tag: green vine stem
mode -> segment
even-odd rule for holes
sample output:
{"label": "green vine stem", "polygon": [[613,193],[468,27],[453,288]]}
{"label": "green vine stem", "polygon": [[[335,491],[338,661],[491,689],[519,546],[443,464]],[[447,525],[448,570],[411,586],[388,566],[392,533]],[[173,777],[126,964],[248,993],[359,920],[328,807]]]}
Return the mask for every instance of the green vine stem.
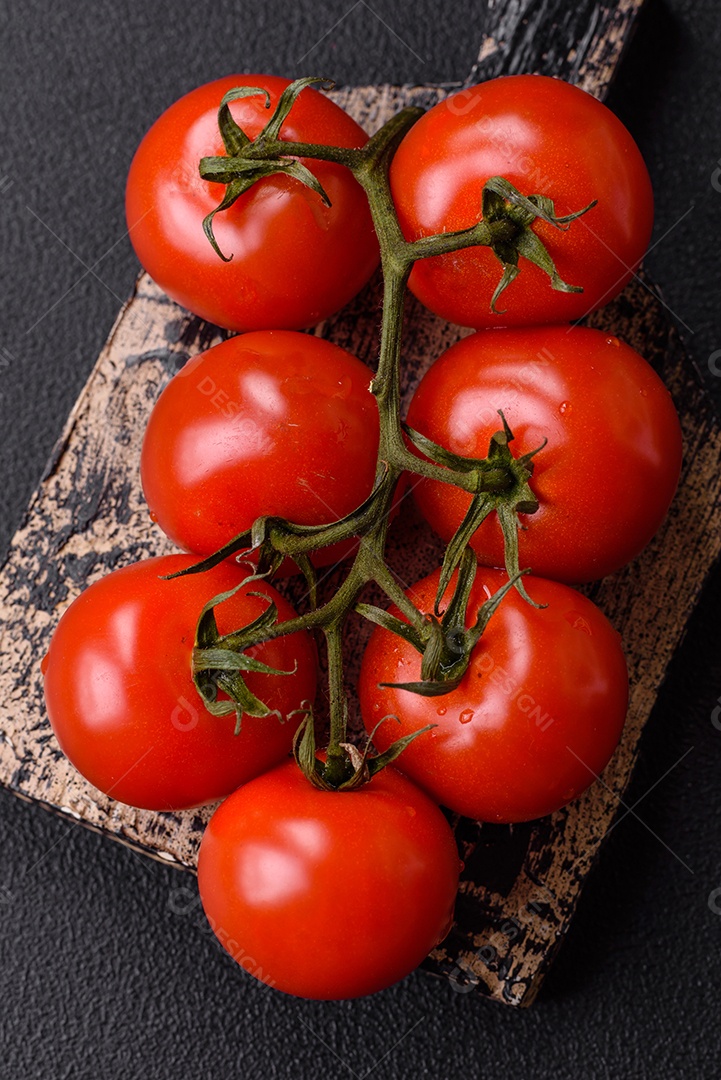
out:
{"label": "green vine stem", "polygon": [[[258,578],[270,577],[286,557],[294,558],[308,580],[311,609],[281,623],[272,604],[255,623],[220,637],[211,612],[227,595],[209,600],[199,621],[194,652],[194,678],[208,708],[217,714],[248,709],[261,716],[264,706],[247,690],[242,673],[254,669],[244,652],[255,645],[302,629],[323,631],[327,650],[331,728],[324,763],[316,756],[312,709],[309,704],[296,739],[296,758],[310,781],[324,788],[347,789],[358,785],[400,753],[409,740],[400,740],[378,759],[350,752],[347,742],[347,701],[344,683],[342,646],[346,620],[353,610],[407,638],[422,655],[421,681],[405,687],[414,693],[442,694],[457,685],[487,621],[509,588],[516,587],[525,595],[518,564],[518,513],[531,513],[538,507],[528,482],[533,472],[532,453],[515,459],[508,448],[513,437],[504,418],[485,459],[470,459],[451,454],[401,424],[400,389],[404,300],[408,278],[415,261],[474,245],[489,246],[504,267],[491,306],[517,273],[520,254],[545,270],[553,289],[578,291],[561,280],[547,251],[531,227],[537,217],[563,230],[590,206],[563,218],[556,217],[551,199],[523,195],[501,177],[490,178],[481,194],[482,218],[471,228],[409,241],[404,238],[394,209],[389,180],[390,161],[402,138],[423,112],[407,107],[390,119],[360,150],[282,140],[281,127],[300,91],[322,79],[304,78],[288,85],[263,131],[252,142],[234,121],[228,105],[239,98],[259,93],[271,105],[266,91],[248,86],[229,91],[220,104],[218,120],[226,155],[201,159],[200,177],[227,185],[224,198],[204,222],[205,233],[221,259],[233,257],[220,252],[213,233],[213,219],[260,179],[279,172],[311,188],[327,203],[327,194],[301,159],[320,159],[346,166],[365,191],[379,242],[383,277],[383,306],[378,368],[370,385],[379,409],[380,431],[375,487],[369,498],[348,517],[320,526],[300,526],[276,517],[263,517],[217,552],[185,572],[200,572],[241,551],[258,550]],[[386,535],[397,483],[405,471],[461,488],[472,495],[471,508],[446,551],[434,616],[423,615],[405,595],[385,562]],[[475,614],[466,610],[477,563],[467,543],[482,519],[495,509],[503,532],[509,582]],[[359,537],[359,549],[341,586],[325,604],[317,607],[315,575],[309,558],[310,552],[350,537]],[[402,614],[402,620],[359,600],[364,588],[373,581]],[[455,572],[456,581],[443,615],[439,606]],[[218,688],[232,700],[217,701]]]}

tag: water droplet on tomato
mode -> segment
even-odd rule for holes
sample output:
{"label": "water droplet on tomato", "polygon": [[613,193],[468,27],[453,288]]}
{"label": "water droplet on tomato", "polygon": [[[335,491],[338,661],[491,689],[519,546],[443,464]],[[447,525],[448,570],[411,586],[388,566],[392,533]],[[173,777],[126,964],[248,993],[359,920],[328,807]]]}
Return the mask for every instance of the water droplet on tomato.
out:
{"label": "water droplet on tomato", "polygon": [[149,512],[149,516],[151,520],[153,523],[157,523],[158,519],[157,515],[154,511],[150,510]]}
{"label": "water droplet on tomato", "polygon": [[570,402],[565,401],[560,404],[559,408],[559,412],[563,415],[568,415],[572,410],[572,406]]}
{"label": "water droplet on tomato", "polygon": [[346,399],[351,393],[353,384],[351,379],[347,376],[345,376],[338,380],[337,387],[334,393],[333,397],[339,397],[342,399]]}
{"label": "water droplet on tomato", "polygon": [[447,707],[439,707],[437,710],[437,714],[440,716],[444,716],[447,712]]}
{"label": "water droplet on tomato", "polygon": [[470,709],[466,709],[461,712],[459,718],[460,722],[463,724],[469,723],[473,719],[474,715],[474,710]]}
{"label": "water droplet on tomato", "polygon": [[606,343],[610,345],[615,347],[619,347],[620,343],[618,338],[614,336],[610,336],[606,338]]}
{"label": "water droplet on tomato", "polygon": [[45,675],[48,667],[49,661],[49,653],[46,652],[43,657],[41,661],[41,674]]}
{"label": "water droplet on tomato", "polygon": [[380,703],[376,701],[373,705],[373,711],[376,712],[380,711]]}

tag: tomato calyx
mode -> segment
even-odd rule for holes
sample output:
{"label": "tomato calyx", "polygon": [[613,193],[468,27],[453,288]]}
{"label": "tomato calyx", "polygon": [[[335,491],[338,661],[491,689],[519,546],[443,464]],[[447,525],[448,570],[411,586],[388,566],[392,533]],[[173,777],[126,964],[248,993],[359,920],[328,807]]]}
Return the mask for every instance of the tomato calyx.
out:
{"label": "tomato calyx", "polygon": [[537,218],[562,231],[568,228],[573,221],[586,213],[596,205],[596,199],[576,212],[562,216],[556,215],[553,200],[540,194],[525,196],[507,180],[498,175],[487,180],[482,193],[482,219],[490,231],[489,246],[503,267],[503,274],[492,296],[491,309],[496,315],[505,313],[495,305],[501,295],[520,273],[519,256],[523,256],[546,273],[552,288],[557,291],[581,293],[582,287],[568,284],[559,275],[554,262],[546,247],[531,227]]}
{"label": "tomato calyx", "polygon": [[[253,657],[246,650],[254,644],[256,639],[278,623],[278,610],[276,604],[265,594],[256,591],[248,594],[267,600],[268,606],[258,617],[240,631],[224,635],[219,633],[214,609],[260,575],[251,575],[232,589],[217,595],[205,604],[199,617],[192,656],[193,679],[208,712],[218,717],[236,714],[235,733],[240,734],[243,713],[255,717],[266,717],[274,715],[283,723],[286,719],[278,710],[271,709],[252,692],[243,677],[243,673],[254,672],[271,675],[295,675],[296,667],[287,671],[274,668]],[[226,698],[218,699],[219,690],[225,694]]]}
{"label": "tomato calyx", "polygon": [[[298,159],[303,158],[331,162],[347,167],[365,189],[370,199],[369,176],[386,167],[385,156],[394,150],[410,126],[423,115],[423,109],[408,106],[393,117],[360,149],[321,144],[299,143],[281,137],[281,128],[300,92],[316,83],[326,90],[332,88],[335,83],[322,77],[305,77],[293,81],[282,93],[273,114],[258,136],[251,140],[233,119],[229,107],[232,101],[248,96],[265,95],[265,108],[270,108],[270,97],[264,89],[249,87],[234,87],[223,96],[218,115],[218,124],[226,155],[203,157],[199,163],[199,175],[203,180],[226,185],[224,198],[203,221],[204,232],[216,253],[223,261],[231,261],[221,251],[214,236],[213,221],[216,214],[230,208],[238,198],[263,178],[282,173],[312,189],[327,207],[331,205],[329,198],[316,176]],[[376,215],[374,223],[380,239],[389,216],[393,218],[396,237],[402,240],[386,182],[387,199],[383,222]]]}
{"label": "tomato calyx", "polygon": [[485,182],[481,195],[481,220],[474,226],[456,231],[422,237],[408,243],[408,254],[414,261],[439,255],[474,246],[489,247],[503,267],[502,276],[492,295],[490,307],[493,314],[505,314],[496,305],[501,295],[520,273],[519,257],[523,256],[548,275],[550,287],[557,291],[572,293],[583,293],[583,287],[568,284],[560,276],[547,247],[531,227],[537,219],[561,231],[567,230],[573,221],[585,214],[597,204],[596,199],[580,210],[562,216],[556,215],[553,199],[539,194],[524,195],[504,177],[494,175]]}
{"label": "tomato calyx", "polygon": [[[229,262],[232,258],[221,251],[214,234],[213,223],[216,214],[229,209],[239,197],[260,180],[274,175],[283,174],[303,184],[315,192],[326,206],[331,206],[330,199],[317,178],[298,158],[291,155],[280,138],[281,128],[299,94],[308,86],[319,84],[326,89],[332,88],[335,83],[322,77],[305,77],[293,81],[283,92],[272,115],[258,136],[252,141],[234,120],[229,107],[230,103],[245,97],[261,95],[265,96],[265,108],[269,110],[271,103],[269,93],[262,88],[244,86],[231,89],[222,98],[218,114],[218,125],[226,153],[224,156],[208,156],[201,159],[199,169],[201,179],[226,185],[225,195],[219,204],[203,221],[204,232],[216,253],[223,261]],[[357,151],[326,147],[330,154],[335,151],[334,159],[349,166],[356,162]]]}
{"label": "tomato calyx", "polygon": [[421,680],[407,683],[381,683],[380,686],[406,690],[427,697],[443,695],[458,687],[467,670],[472,652],[478,643],[490,619],[509,590],[516,586],[521,575],[528,571],[517,572],[475,612],[475,621],[467,628],[469,601],[477,570],[477,561],[472,551],[466,547],[460,558],[455,588],[443,612],[439,611],[440,599],[436,597],[434,613],[424,616],[422,627],[410,625],[387,611],[370,605],[357,605],[356,609],[370,621],[408,641],[422,655]]}
{"label": "tomato calyx", "polygon": [[399,757],[406,747],[419,736],[431,730],[435,725],[430,724],[394,742],[381,754],[372,753],[374,735],[380,726],[388,720],[399,722],[397,717],[389,716],[382,718],[376,725],[367,739],[363,750],[349,742],[340,742],[319,753],[315,736],[315,721],[310,703],[302,710],[305,714],[294,736],[293,753],[297,764],[311,784],[321,790],[343,792],[356,791]]}
{"label": "tomato calyx", "polygon": [[465,517],[446,547],[435,604],[435,614],[439,614],[439,606],[453,574],[459,565],[474,533],[491,512],[495,511],[503,534],[505,566],[522,597],[534,606],[534,602],[528,595],[520,575],[518,542],[519,514],[532,515],[538,508],[538,501],[529,483],[534,471],[533,457],[546,445],[546,439],[540,446],[515,458],[508,447],[514,437],[503,413],[499,410],[503,428],[491,437],[488,455],[485,459],[464,458],[441,447],[407,425],[403,428],[417,450],[441,466],[469,474],[474,478],[473,495]]}

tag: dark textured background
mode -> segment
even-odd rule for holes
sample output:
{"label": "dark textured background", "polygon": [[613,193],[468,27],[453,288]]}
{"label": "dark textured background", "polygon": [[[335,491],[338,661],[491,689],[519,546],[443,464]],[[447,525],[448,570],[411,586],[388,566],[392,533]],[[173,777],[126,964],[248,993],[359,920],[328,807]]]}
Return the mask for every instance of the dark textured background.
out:
{"label": "dark textured background", "polygon": [[[563,1080],[652,1077],[718,1078],[721,911],[721,737],[711,718],[721,690],[719,614],[721,574],[714,574],[644,737],[639,765],[623,812],[584,894],[576,921],[539,1001],[525,1014],[494,1006],[419,972],[372,1000],[330,1005],[292,1001],[254,984],[212,943],[193,899],[193,880],[0,792],[0,1077],[91,1080],[264,1077],[506,1077]],[[126,169],[138,138],[162,109],[192,85],[234,70],[329,74],[342,83],[462,79],[476,56],[488,4],[421,0],[388,3],[339,0],[225,4],[105,2],[75,4],[72,12],[48,0],[2,1],[0,11],[0,550],[4,552],[51,448],[138,270],[124,227],[122,198]],[[721,283],[715,246],[721,230],[721,17],[716,0],[650,0],[610,101],[638,139],[658,193],[655,246],[647,260],[711,393],[721,402]]]}

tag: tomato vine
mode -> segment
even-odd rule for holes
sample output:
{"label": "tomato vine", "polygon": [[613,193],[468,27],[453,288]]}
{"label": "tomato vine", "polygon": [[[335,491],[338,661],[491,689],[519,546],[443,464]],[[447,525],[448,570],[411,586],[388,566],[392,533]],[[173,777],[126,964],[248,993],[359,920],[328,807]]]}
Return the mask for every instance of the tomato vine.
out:
{"label": "tomato vine", "polygon": [[[502,414],[486,458],[464,458],[446,450],[403,425],[399,414],[404,295],[415,262],[472,246],[489,246],[503,268],[491,302],[493,310],[502,292],[518,276],[520,255],[546,272],[551,288],[565,292],[582,291],[562,280],[549,253],[531,226],[537,219],[563,231],[595,204],[559,217],[550,198],[540,195],[525,196],[502,177],[490,177],[482,190],[480,219],[473,227],[407,241],[396,216],[389,180],[390,163],[400,142],[424,111],[407,107],[394,116],[360,149],[281,140],[281,128],[302,89],[326,80],[303,77],[288,85],[262,132],[251,141],[233,119],[228,105],[242,96],[269,95],[262,89],[245,86],[227,92],[220,103],[218,121],[226,155],[202,158],[199,167],[203,180],[227,185],[223,200],[204,220],[205,231],[219,258],[229,261],[232,256],[221,251],[213,232],[214,217],[226,210],[257,181],[280,172],[309,188],[326,203],[328,195],[300,158],[334,162],[349,169],[366,194],[380,246],[383,281],[383,307],[378,367],[370,385],[379,409],[380,437],[375,484],[370,497],[350,515],[322,526],[302,526],[278,517],[262,517],[215,553],[182,573],[200,573],[250,548],[259,552],[257,581],[272,576],[286,557],[293,558],[308,580],[311,610],[282,622],[271,603],[262,617],[230,634],[219,635],[212,610],[224,597],[211,599],[201,616],[194,652],[194,681],[208,709],[217,709],[218,685],[240,705],[249,697],[243,681],[244,653],[260,644],[302,629],[322,630],[327,646],[331,733],[324,762],[316,758],[312,707],[309,702],[296,739],[296,757],[307,777],[320,788],[352,789],[392,760],[426,727],[396,742],[377,758],[355,755],[348,749],[342,644],[345,621],[352,611],[406,638],[423,657],[421,680],[405,688],[426,696],[446,693],[459,683],[486,622],[509,588],[516,587],[528,602],[518,562],[518,513],[532,514],[538,505],[529,484],[536,450],[514,458],[509,445],[513,436]],[[397,483],[405,471],[465,490],[472,495],[471,507],[446,550],[433,614],[422,614],[405,595],[384,561],[389,516]],[[467,543],[480,522],[495,510],[503,533],[508,582],[475,613],[471,629],[466,629],[467,609],[477,565]],[[316,577],[309,553],[352,537],[361,539],[355,559],[335,595],[318,607]],[[375,582],[408,622],[402,622],[379,608],[358,601],[368,583]],[[438,606],[456,570],[456,584],[443,614]]]}

